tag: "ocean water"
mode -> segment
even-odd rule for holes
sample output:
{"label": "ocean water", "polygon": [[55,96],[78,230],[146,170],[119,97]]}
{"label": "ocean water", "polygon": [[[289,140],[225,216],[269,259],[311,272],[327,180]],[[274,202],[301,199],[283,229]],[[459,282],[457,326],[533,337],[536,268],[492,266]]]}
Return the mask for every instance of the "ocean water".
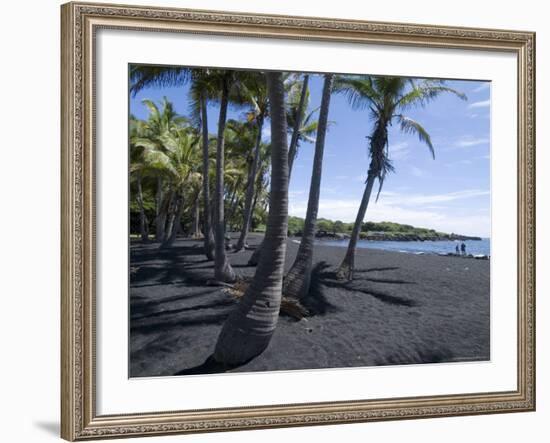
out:
{"label": "ocean water", "polygon": [[[359,240],[357,248],[368,248],[385,250],[416,254],[423,253],[440,254],[455,253],[455,248],[457,244],[460,246],[461,242],[449,241],[375,241]],[[476,255],[480,254],[490,256],[490,238],[485,238],[479,241],[473,240],[464,241],[466,248],[466,253]],[[323,239],[321,240],[315,240],[317,244],[329,246],[348,247],[348,240],[341,240]]]}

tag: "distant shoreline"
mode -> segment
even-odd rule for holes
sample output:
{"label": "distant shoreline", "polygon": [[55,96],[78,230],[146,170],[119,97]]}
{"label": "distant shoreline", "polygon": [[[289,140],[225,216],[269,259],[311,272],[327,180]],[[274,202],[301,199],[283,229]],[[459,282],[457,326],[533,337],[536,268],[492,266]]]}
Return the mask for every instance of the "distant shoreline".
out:
{"label": "distant shoreline", "polygon": [[[483,237],[461,235],[457,234],[435,234],[431,236],[422,235],[422,236],[411,233],[402,233],[398,232],[386,233],[366,233],[362,232],[360,235],[360,240],[373,241],[395,241],[399,242],[416,241],[482,241]],[[316,238],[329,240],[331,239],[338,240],[349,239],[351,234],[345,233],[336,233],[323,231],[319,231],[316,235]]]}
{"label": "distant shoreline", "polygon": [[[486,243],[491,240],[482,238],[477,246],[478,241],[474,240],[463,240],[468,245],[465,253],[456,253],[455,244],[458,245],[460,241],[446,240],[435,240],[431,241],[427,240],[408,241],[400,240],[383,240],[379,241],[371,240],[360,240],[356,248],[360,249],[379,250],[398,254],[417,255],[427,255],[445,257],[467,258],[476,259],[490,259],[491,254],[490,249],[490,243],[487,247]],[[316,242],[320,246],[340,249],[347,247],[348,242],[348,238],[317,238]],[[302,237],[290,236],[289,239],[293,244],[300,244]],[[468,243],[471,241],[477,244]]]}

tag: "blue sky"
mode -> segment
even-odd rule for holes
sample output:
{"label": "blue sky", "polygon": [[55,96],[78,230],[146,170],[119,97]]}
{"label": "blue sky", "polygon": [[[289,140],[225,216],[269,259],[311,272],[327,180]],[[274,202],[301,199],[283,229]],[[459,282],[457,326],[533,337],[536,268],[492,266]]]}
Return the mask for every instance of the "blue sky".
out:
{"label": "blue sky", "polygon": [[[396,171],[387,176],[378,203],[371,199],[365,221],[390,221],[468,235],[490,237],[490,82],[448,80],[447,85],[467,94],[468,100],[463,101],[450,94],[441,95],[425,108],[409,110],[407,116],[420,122],[431,136],[436,153],[435,161],[426,146],[414,135],[401,134],[397,125],[391,126],[389,136],[389,151]],[[353,111],[344,96],[333,94],[329,113],[330,127],[326,139],[319,213],[319,217],[348,222],[354,221],[362,194],[369,163],[366,138],[373,128],[367,111]],[[289,215],[305,217],[314,147],[311,143],[302,143],[294,166],[289,192],[290,200]],[[159,102],[165,95],[172,102],[177,112],[185,116],[188,112],[188,87],[177,88],[145,89],[130,99],[130,112],[139,118],[147,118],[147,109],[141,102],[146,98]],[[310,111],[320,105],[323,78],[319,74],[310,77]],[[209,110],[209,129],[213,134],[216,129],[218,107],[213,104]],[[229,118],[242,118],[245,109],[230,109]],[[269,123],[264,128],[264,139],[269,140]]]}

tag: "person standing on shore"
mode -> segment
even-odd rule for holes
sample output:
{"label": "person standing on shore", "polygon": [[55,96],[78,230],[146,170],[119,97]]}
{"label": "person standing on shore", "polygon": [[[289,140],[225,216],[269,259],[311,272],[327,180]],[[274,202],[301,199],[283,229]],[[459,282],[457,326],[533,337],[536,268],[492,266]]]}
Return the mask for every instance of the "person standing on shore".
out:
{"label": "person standing on shore", "polygon": [[460,255],[460,251],[459,246],[460,245],[456,244],[455,249],[456,255]]}
{"label": "person standing on shore", "polygon": [[466,255],[466,246],[464,242],[462,242],[461,245],[460,250],[461,248],[461,253],[462,255]]}

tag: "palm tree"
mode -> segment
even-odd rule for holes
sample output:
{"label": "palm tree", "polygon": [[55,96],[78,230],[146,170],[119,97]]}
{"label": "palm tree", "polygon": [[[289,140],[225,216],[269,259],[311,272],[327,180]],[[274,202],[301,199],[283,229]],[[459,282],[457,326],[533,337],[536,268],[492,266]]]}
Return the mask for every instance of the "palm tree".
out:
{"label": "palm tree", "polygon": [[174,189],[175,201],[174,209],[169,219],[164,242],[162,247],[168,247],[172,245],[175,240],[180,228],[181,217],[183,213],[186,193],[196,195],[199,191],[199,185],[202,179],[198,171],[199,157],[197,149],[198,139],[188,128],[180,128],[172,131],[163,135],[162,140],[166,152],[150,152],[150,162],[158,165],[166,170],[171,175],[171,182]]}
{"label": "palm tree", "polygon": [[[139,121],[139,131],[130,135],[131,137],[130,142],[134,149],[143,149],[147,143],[146,149],[163,150],[163,144],[161,137],[165,134],[182,125],[187,124],[187,119],[179,116],[174,111],[172,103],[165,98],[163,98],[160,109],[155,103],[150,100],[143,100],[143,104],[148,108],[149,114],[147,121]],[[163,177],[164,171],[158,169],[153,171],[157,176],[157,202],[155,223],[156,227],[155,241],[163,243],[164,241],[166,220],[170,208],[171,194],[166,195],[163,202]]]}
{"label": "palm tree", "polygon": [[209,168],[209,139],[208,126],[207,103],[207,95],[205,89],[201,87],[203,82],[200,80],[195,81],[195,91],[198,92],[200,103],[200,121],[202,140],[202,178],[203,216],[204,244],[205,254],[209,260],[214,260],[214,239],[212,229],[210,203]]}
{"label": "palm tree", "polygon": [[133,141],[146,135],[146,127],[143,122],[137,119],[133,116],[130,116],[129,133],[130,131],[130,175],[133,179],[136,185],[136,200],[138,204],[140,215],[140,230],[141,240],[146,243],[149,239],[148,220],[145,211],[142,186],[142,179],[147,170],[147,165],[144,158],[144,151],[142,147],[136,145]]}
{"label": "palm tree", "polygon": [[191,102],[191,113],[201,129],[202,163],[202,192],[203,214],[204,248],[205,254],[208,260],[214,260],[214,248],[215,242],[212,229],[212,215],[210,199],[210,139],[208,129],[208,115],[207,110],[209,97],[215,95],[212,83],[209,79],[210,70],[194,70],[192,75],[193,79],[190,90]]}
{"label": "palm tree", "polygon": [[201,179],[198,169],[198,152],[196,148],[198,137],[183,121],[173,113],[171,103],[164,99],[162,113],[152,101],[144,100],[150,111],[149,119],[142,125],[147,129],[142,137],[132,137],[131,144],[142,149],[144,161],[149,169],[167,180],[168,192],[159,212],[161,215],[157,221],[163,228],[162,239],[162,247],[171,246],[177,236],[184,207],[185,193],[191,191],[197,193],[197,184]]}
{"label": "palm tree", "polygon": [[[293,118],[293,128],[291,140],[289,147],[289,177],[292,171],[292,168],[297,152],[300,135],[305,112],[307,108],[307,101],[309,93],[308,87],[309,79],[309,74],[304,74],[304,76],[300,91],[299,100],[297,101],[290,99],[291,108],[288,116],[289,120]],[[291,95],[291,97],[297,97],[296,93]],[[294,93],[297,89],[293,88]],[[291,105],[295,103],[295,107]]]}
{"label": "palm tree", "polygon": [[271,110],[271,130],[272,136],[271,159],[271,178],[270,207],[264,243],[264,250],[252,281],[236,308],[229,316],[220,332],[213,357],[215,361],[229,367],[239,365],[250,360],[264,351],[269,344],[277,323],[282,295],[282,283],[286,251],[288,204],[288,152],[284,96],[284,87],[281,73],[271,72],[266,74],[269,99]]}
{"label": "palm tree", "polygon": [[220,90],[220,105],[216,149],[216,166],[215,199],[215,227],[214,231],[215,239],[215,249],[214,272],[216,280],[222,282],[232,282],[236,279],[235,274],[226,257],[225,244],[224,190],[224,167],[225,157],[224,153],[225,135],[225,131],[230,90],[234,84],[234,71],[222,71],[212,78],[213,81],[219,82]]}
{"label": "palm tree", "polygon": [[[210,194],[209,189],[209,154],[207,109],[208,99],[215,94],[211,77],[213,71],[206,69],[194,69],[178,67],[133,65],[130,68],[130,78],[132,82],[131,91],[134,95],[142,89],[153,86],[171,86],[182,87],[190,81],[192,82],[191,91],[192,103],[196,104],[194,115],[201,128],[203,161],[202,178],[204,244],[205,254],[210,261],[214,259],[214,240],[211,225]],[[162,201],[161,188],[162,184],[160,182],[157,194],[157,201]],[[157,224],[157,239],[161,235]],[[214,71],[214,75],[218,73]]]}
{"label": "palm tree", "polygon": [[388,137],[388,126],[394,122],[398,123],[402,132],[409,134],[416,134],[421,142],[426,143],[434,159],[436,154],[430,136],[424,127],[418,122],[404,115],[403,112],[417,106],[425,106],[442,93],[452,93],[463,99],[467,99],[464,94],[446,86],[444,80],[433,80],[429,79],[420,81],[398,77],[352,76],[338,78],[336,82],[336,90],[346,96],[354,109],[369,109],[371,117],[374,121],[374,129],[369,139],[369,154],[371,159],[368,171],[365,188],[356,218],[346,254],[338,270],[337,274],[340,279],[353,279],[355,251],[361,228],[376,178],[379,182],[378,199],[387,173],[393,171],[389,150]]}
{"label": "palm tree", "polygon": [[[306,114],[309,102],[309,74],[305,74],[302,83],[296,81],[292,81],[292,76],[289,76],[291,80],[287,82],[288,97],[287,122],[287,130],[292,126],[291,139],[289,147],[289,182],[290,180],[293,164],[296,158],[301,141],[306,141],[310,143],[316,142],[313,136],[317,130],[318,122],[314,120],[314,116],[319,109],[315,109]],[[248,261],[248,265],[255,266],[259,263],[263,241],[256,248]]]}
{"label": "palm tree", "polygon": [[294,262],[284,281],[284,288],[283,293],[288,297],[300,298],[306,295],[309,291],[312,269],[314,240],[319,201],[322,170],[324,147],[328,121],[328,115],[333,82],[334,78],[333,74],[326,74],[324,82],[315,149],[312,171],[307,209],[303,232],[299,248]]}
{"label": "palm tree", "polygon": [[239,208],[244,209],[243,203],[245,199],[247,189],[249,189],[252,170],[254,166],[256,141],[257,139],[257,127],[253,113],[248,113],[246,121],[229,120],[227,124],[226,139],[226,172],[225,170],[227,211],[226,220],[227,225],[242,227],[243,217],[236,216]]}
{"label": "palm tree", "polygon": [[235,248],[235,252],[242,250],[245,246],[250,226],[252,215],[254,192],[254,188],[256,181],[256,177],[260,161],[262,140],[262,135],[263,125],[268,113],[268,103],[267,90],[265,77],[262,73],[250,78],[245,93],[253,108],[248,115],[248,120],[256,122],[257,131],[252,164],[249,174],[244,203],[243,220],[241,233]]}

